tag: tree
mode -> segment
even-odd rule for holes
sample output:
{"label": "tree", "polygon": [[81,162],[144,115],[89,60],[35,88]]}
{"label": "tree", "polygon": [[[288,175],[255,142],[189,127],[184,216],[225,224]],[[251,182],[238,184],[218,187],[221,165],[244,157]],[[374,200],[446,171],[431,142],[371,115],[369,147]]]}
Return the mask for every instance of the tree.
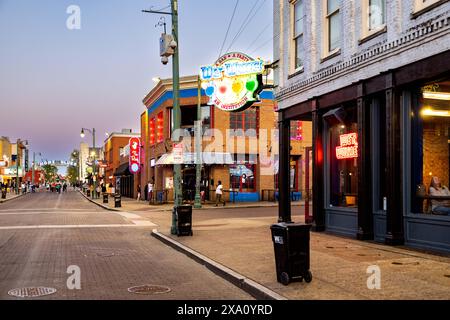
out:
{"label": "tree", "polygon": [[67,177],[71,184],[75,184],[79,179],[79,150],[75,149],[71,152],[70,157],[70,164],[67,169]]}
{"label": "tree", "polygon": [[42,166],[43,172],[44,170],[44,175],[45,179],[47,182],[51,182],[55,181],[56,177],[58,177],[58,170],[56,166],[50,164],[46,164]]}

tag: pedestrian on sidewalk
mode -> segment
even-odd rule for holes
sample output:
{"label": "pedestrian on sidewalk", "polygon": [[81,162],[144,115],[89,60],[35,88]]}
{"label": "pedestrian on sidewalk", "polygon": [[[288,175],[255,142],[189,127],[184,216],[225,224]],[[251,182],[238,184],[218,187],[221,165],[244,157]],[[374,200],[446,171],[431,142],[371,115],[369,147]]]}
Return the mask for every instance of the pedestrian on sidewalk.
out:
{"label": "pedestrian on sidewalk", "polygon": [[141,199],[141,187],[139,184],[137,187],[137,201],[140,201]]}
{"label": "pedestrian on sidewalk", "polygon": [[154,183],[154,179],[153,177],[151,183],[149,180],[148,185],[148,196],[149,204],[151,204],[153,200],[153,191]]}
{"label": "pedestrian on sidewalk", "polygon": [[222,190],[223,188],[222,183],[219,179],[218,184],[218,185],[215,192],[216,194],[216,202],[215,206],[217,207],[219,203],[223,203],[223,207],[226,204],[224,200],[222,200],[222,196],[223,192]]}

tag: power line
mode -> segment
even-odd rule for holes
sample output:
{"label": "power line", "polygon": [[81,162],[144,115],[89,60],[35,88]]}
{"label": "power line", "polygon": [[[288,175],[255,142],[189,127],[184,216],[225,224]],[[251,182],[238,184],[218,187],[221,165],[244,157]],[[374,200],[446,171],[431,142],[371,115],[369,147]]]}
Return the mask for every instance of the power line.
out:
{"label": "power line", "polygon": [[273,21],[272,21],[268,23],[257,36],[247,48],[246,51],[247,53],[251,48],[264,33],[266,29],[272,25],[273,23]]}
{"label": "power line", "polygon": [[220,58],[224,46],[227,38],[228,36],[229,31],[233,20],[240,0],[237,0],[231,17],[226,33],[225,37],[222,44],[218,58]]}
{"label": "power line", "polygon": [[256,15],[258,12],[263,6],[266,1],[267,0],[263,0],[259,7],[256,10],[250,18],[249,17],[252,12],[256,7],[257,3],[258,5],[259,0],[257,0],[247,16],[244,20],[238,32],[233,39],[227,50],[228,52],[232,46],[235,42],[237,40],[248,25]]}

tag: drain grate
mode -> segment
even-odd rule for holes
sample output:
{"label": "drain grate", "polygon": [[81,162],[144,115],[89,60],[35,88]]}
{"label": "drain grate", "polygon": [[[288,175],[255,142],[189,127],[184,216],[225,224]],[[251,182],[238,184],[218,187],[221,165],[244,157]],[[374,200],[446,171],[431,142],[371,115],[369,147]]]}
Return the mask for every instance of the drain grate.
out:
{"label": "drain grate", "polygon": [[128,291],[131,293],[147,295],[160,294],[162,294],[170,292],[172,290],[168,287],[159,285],[140,285],[142,286],[137,286],[129,288],[128,287]]}
{"label": "drain grate", "polygon": [[18,288],[8,291],[8,295],[23,298],[28,298],[39,297],[49,295],[56,293],[57,290],[55,288],[45,287],[29,287],[25,288]]}

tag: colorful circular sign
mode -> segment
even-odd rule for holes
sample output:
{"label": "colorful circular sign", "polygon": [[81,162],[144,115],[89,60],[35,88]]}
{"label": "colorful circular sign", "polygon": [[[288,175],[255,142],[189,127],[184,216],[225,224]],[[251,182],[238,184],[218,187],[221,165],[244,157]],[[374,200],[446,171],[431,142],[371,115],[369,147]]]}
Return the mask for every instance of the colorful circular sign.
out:
{"label": "colorful circular sign", "polygon": [[209,105],[214,105],[218,108],[225,111],[240,111],[249,107],[255,102],[259,100],[258,94],[262,89],[261,76],[264,70],[264,62],[260,59],[254,59],[242,53],[236,52],[232,53],[228,53],[219,58],[215,64],[201,67],[200,74],[200,79],[202,83],[202,87],[205,91],[206,95],[210,98]]}

